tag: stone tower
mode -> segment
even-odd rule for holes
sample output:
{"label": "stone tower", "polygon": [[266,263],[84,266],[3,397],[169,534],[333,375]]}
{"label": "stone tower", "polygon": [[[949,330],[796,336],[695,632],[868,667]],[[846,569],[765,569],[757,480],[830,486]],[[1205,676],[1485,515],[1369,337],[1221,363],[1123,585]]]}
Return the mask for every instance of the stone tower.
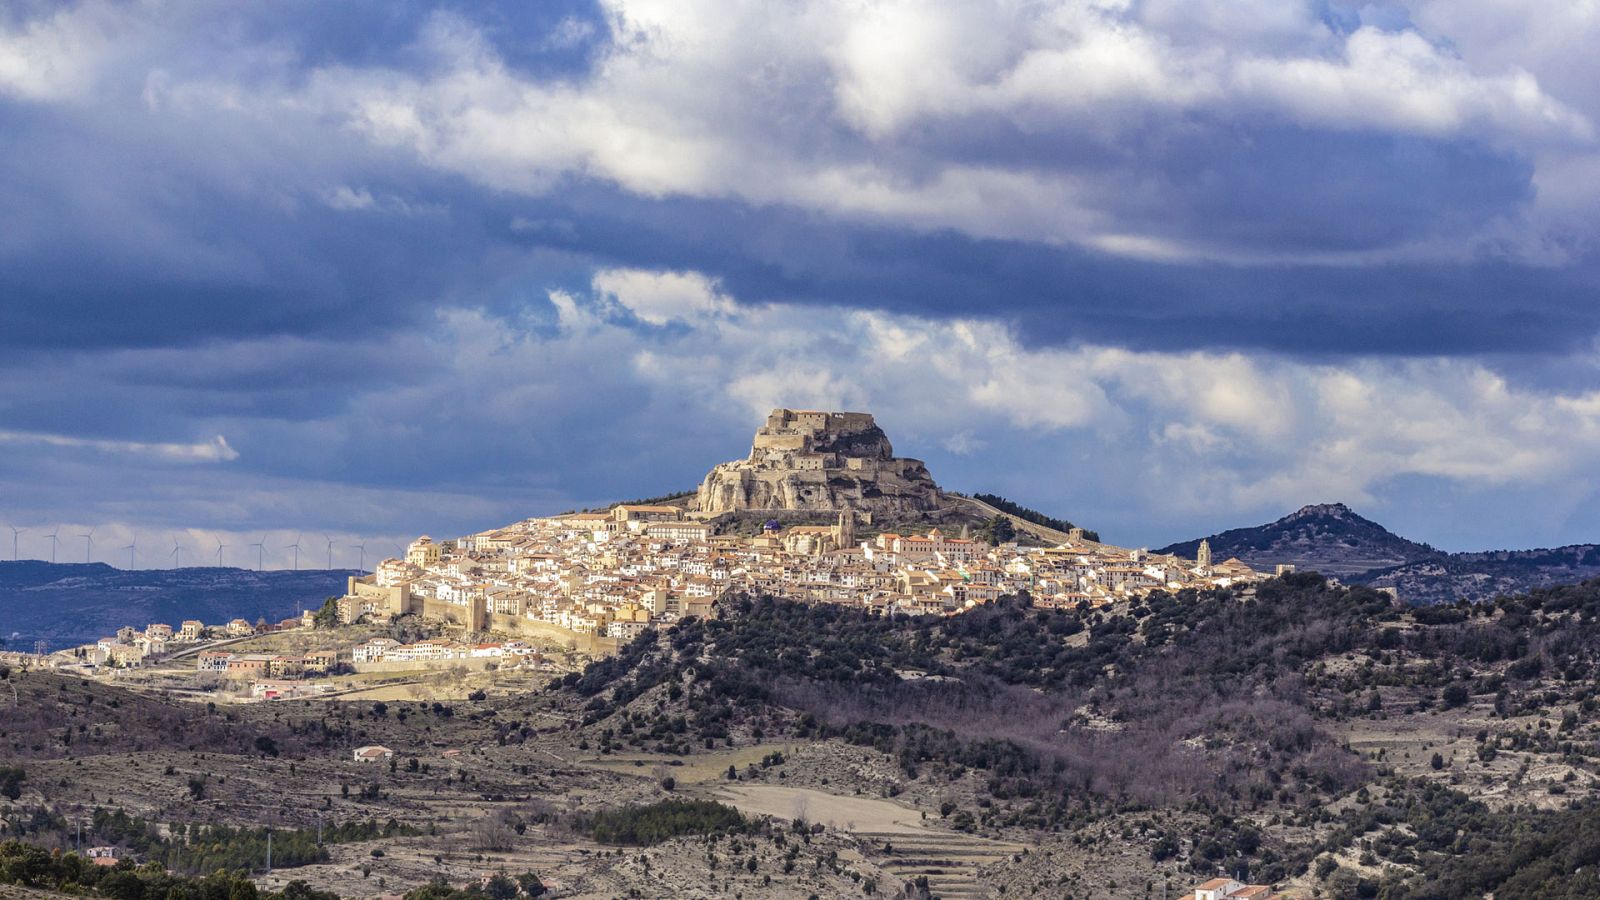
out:
{"label": "stone tower", "polygon": [[1208,540],[1202,539],[1197,550],[1197,562],[1199,567],[1204,568],[1210,568],[1212,565],[1212,552]]}
{"label": "stone tower", "polygon": [[838,522],[834,530],[834,539],[836,548],[841,550],[853,548],[856,544],[855,533],[855,517],[852,510],[842,510],[839,515]]}

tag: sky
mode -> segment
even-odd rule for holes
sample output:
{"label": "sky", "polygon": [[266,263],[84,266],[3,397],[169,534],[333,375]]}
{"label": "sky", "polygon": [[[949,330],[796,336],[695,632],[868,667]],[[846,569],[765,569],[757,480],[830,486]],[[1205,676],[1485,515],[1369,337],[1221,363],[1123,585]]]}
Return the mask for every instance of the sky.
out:
{"label": "sky", "polygon": [[745,455],[752,432],[775,405],[872,411],[901,455],[923,458],[943,487],[996,493],[1143,547],[1271,520],[1306,503],[1345,502],[1405,535],[1447,549],[1521,548],[1600,540],[1600,2],[1490,0],[1082,0],[1078,2],[625,0],[426,4],[387,0],[253,4],[0,0],[0,517],[24,558],[97,559],[146,566],[213,561],[300,565],[368,563],[418,534],[454,536],[537,515],[693,488],[712,464]]}

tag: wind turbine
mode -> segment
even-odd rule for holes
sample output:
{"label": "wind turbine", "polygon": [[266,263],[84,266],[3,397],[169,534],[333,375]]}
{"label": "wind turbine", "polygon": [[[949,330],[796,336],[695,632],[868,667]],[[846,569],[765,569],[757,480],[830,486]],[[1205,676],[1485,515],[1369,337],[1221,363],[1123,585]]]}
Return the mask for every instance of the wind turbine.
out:
{"label": "wind turbine", "polygon": [[301,534],[297,534],[296,541],[285,549],[291,549],[294,551],[293,558],[293,566],[295,571],[298,571],[298,554],[301,548],[299,542]]}
{"label": "wind turbine", "polygon": [[262,570],[264,557],[264,542],[265,536],[264,534],[262,540],[248,545],[258,549],[258,572]]}
{"label": "wind turbine", "polygon": [[327,543],[327,569],[332,570],[332,560],[334,543],[333,539],[325,534],[324,536]]}
{"label": "wind turbine", "polygon": [[96,529],[92,529],[87,533],[78,536],[86,540],[86,564],[91,562],[93,541],[92,540],[93,533]]}
{"label": "wind turbine", "polygon": [[353,545],[355,549],[358,549],[359,553],[358,573],[364,572],[364,553],[365,547],[364,543]]}
{"label": "wind turbine", "polygon": [[181,546],[177,540],[175,540],[174,547],[170,555],[173,560],[173,569],[181,568]]}
{"label": "wind turbine", "polygon": [[19,529],[11,525],[11,529],[13,532],[13,557],[14,561],[19,560],[18,543],[18,536],[26,530],[24,529]]}
{"label": "wind turbine", "polygon": [[58,542],[59,525],[55,531],[51,532],[48,536],[51,542],[51,562],[52,564],[56,563],[56,550]]}
{"label": "wind turbine", "polygon": [[136,567],[135,559],[137,538],[136,531],[133,536],[130,544],[122,549],[127,550],[130,554],[130,561],[129,570],[134,570]]}
{"label": "wind turbine", "polygon": [[216,557],[217,563],[217,567],[223,567],[223,549],[227,546],[218,538],[217,543]]}

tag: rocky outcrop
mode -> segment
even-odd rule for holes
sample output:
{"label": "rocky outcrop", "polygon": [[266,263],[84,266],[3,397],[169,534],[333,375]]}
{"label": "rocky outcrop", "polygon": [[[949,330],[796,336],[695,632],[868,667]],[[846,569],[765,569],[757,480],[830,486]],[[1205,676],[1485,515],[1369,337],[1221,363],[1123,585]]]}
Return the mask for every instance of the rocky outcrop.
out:
{"label": "rocky outcrop", "polygon": [[749,457],[713,467],[697,491],[696,506],[701,513],[716,514],[749,510],[826,511],[852,510],[870,514],[900,515],[939,508],[942,495],[921,460],[894,457],[891,444],[870,414],[775,409],[756,434]]}
{"label": "rocky outcrop", "polygon": [[[1308,505],[1268,525],[1226,531],[1207,537],[1214,556],[1219,559],[1235,557],[1254,567],[1268,569],[1277,564],[1290,564],[1346,579],[1376,569],[1438,558],[1443,555],[1435,548],[1400,537],[1377,523],[1359,515],[1342,503]],[[1159,552],[1194,558],[1199,539],[1164,547]]]}
{"label": "rocky outcrop", "polygon": [[[1262,570],[1277,564],[1292,564],[1302,570],[1315,570],[1355,583],[1394,589],[1401,599],[1414,604],[1448,603],[1461,599],[1480,601],[1600,576],[1600,545],[1573,545],[1551,549],[1448,553],[1402,537],[1357,514],[1341,503],[1308,506],[1268,525],[1222,532],[1208,539],[1215,557],[1233,556]],[[1193,557],[1199,539],[1162,548],[1159,552]]]}

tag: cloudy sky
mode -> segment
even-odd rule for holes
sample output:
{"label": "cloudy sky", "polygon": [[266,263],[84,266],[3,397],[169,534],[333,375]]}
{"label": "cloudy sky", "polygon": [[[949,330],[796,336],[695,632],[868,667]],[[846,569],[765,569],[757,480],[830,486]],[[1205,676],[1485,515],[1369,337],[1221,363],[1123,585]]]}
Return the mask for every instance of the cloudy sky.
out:
{"label": "cloudy sky", "polygon": [[1267,520],[1308,502],[1345,501],[1407,535],[1455,550],[1600,541],[1600,2],[1129,0],[1054,2],[616,0],[444,5],[392,1],[244,3],[0,2],[0,521],[21,529],[20,554],[82,559],[91,527],[96,558],[143,564],[250,556],[264,539],[268,565],[284,565],[296,533],[308,558],[351,565],[419,532],[449,536],[535,514],[692,487],[712,463],[743,455],[764,411],[775,405],[867,409],[948,488],[997,492],[1141,546]]}

